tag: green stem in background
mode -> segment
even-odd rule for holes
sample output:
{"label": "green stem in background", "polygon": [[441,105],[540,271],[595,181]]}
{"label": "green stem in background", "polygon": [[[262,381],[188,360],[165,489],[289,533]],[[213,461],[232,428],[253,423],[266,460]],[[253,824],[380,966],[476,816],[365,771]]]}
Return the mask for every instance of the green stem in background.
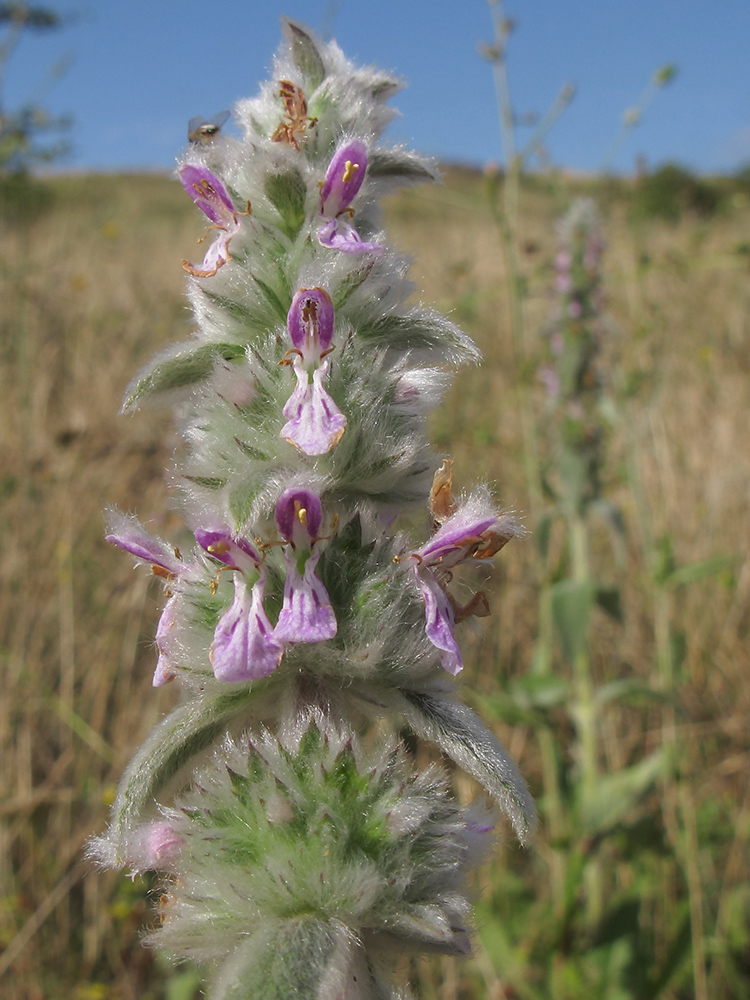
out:
{"label": "green stem in background", "polygon": [[[515,132],[515,119],[508,78],[506,54],[508,38],[515,24],[505,14],[502,0],[489,0],[494,28],[494,42],[484,52],[492,65],[498,106],[504,161],[504,172],[501,183],[499,175],[489,176],[489,202],[499,236],[505,271],[514,365],[517,376],[515,393],[516,407],[520,417],[523,445],[523,459],[532,524],[539,525],[544,507],[538,430],[532,397],[528,386],[530,351],[524,318],[525,285],[519,264],[518,241],[520,181],[524,162],[539,149],[545,137],[572,99],[576,89],[570,84],[564,86],[550,109],[543,117],[522,150],[518,153]],[[561,920],[566,909],[566,858],[563,850],[557,847],[568,833],[561,784],[558,746],[551,729],[543,727],[538,732],[542,769],[546,818],[553,847],[550,856],[553,910]],[[548,591],[545,585],[548,568],[540,561],[537,569],[540,598],[538,643],[533,670],[543,675],[551,674],[551,656],[553,645],[553,625]]]}
{"label": "green stem in background", "polygon": [[[597,712],[588,646],[588,642],[582,640],[573,660],[574,702],[572,710],[578,741],[577,757],[580,769],[580,796],[584,807],[593,801],[597,793],[598,775],[597,734]],[[589,555],[588,529],[584,513],[577,512],[568,520],[568,532],[571,561],[571,574],[573,581],[584,588],[592,585]],[[586,887],[586,913],[589,926],[593,926],[601,919],[603,904],[601,870],[598,860],[592,858],[585,864],[584,875]]]}
{"label": "green stem in background", "polygon": [[[576,695],[575,714],[579,743],[579,761],[584,801],[595,794],[598,774],[596,738],[596,716],[589,656],[587,643],[581,643],[581,647],[576,653],[573,664],[573,672]],[[588,535],[586,522],[583,515],[577,514],[569,521],[569,537],[573,580],[582,586],[588,586],[591,581],[588,550]]]}
{"label": "green stem in background", "polygon": [[640,122],[645,112],[654,101],[660,89],[676,77],[677,67],[672,64],[666,64],[654,73],[635,105],[624,112],[620,128],[612,140],[606,152],[600,169],[604,174],[611,171],[618,156],[631,132]]}
{"label": "green stem in background", "polygon": [[676,685],[672,623],[673,611],[670,590],[663,582],[674,570],[671,560],[658,550],[649,509],[639,471],[636,438],[629,420],[629,453],[628,464],[630,488],[636,502],[636,511],[642,546],[647,558],[651,582],[654,613],[653,621],[658,683],[665,698],[661,715],[662,740],[670,765],[665,772],[662,787],[662,806],[665,826],[675,851],[675,856],[683,866],[688,892],[690,915],[693,977],[696,1000],[708,1000],[704,927],[703,922],[703,895],[698,856],[699,848],[697,836],[695,804],[679,750],[675,706]]}
{"label": "green stem in background", "polygon": [[674,701],[676,691],[672,628],[672,609],[669,590],[657,583],[655,587],[655,610],[654,625],[659,683],[666,698],[662,712],[662,741],[670,760],[671,765],[665,776],[663,793],[665,821],[677,854],[681,855],[689,895],[693,975],[696,1000],[708,1000],[703,915],[703,894],[698,855],[699,851],[697,832],[695,803],[682,760],[684,755],[679,752]]}
{"label": "green stem in background", "polygon": [[542,511],[542,497],[538,442],[534,414],[525,381],[528,355],[523,310],[523,280],[518,263],[517,242],[520,176],[523,160],[517,155],[514,127],[514,116],[508,81],[506,57],[507,40],[514,23],[505,16],[502,0],[489,0],[492,12],[495,35],[493,44],[484,51],[493,67],[498,105],[505,167],[500,197],[496,185],[492,185],[490,192],[490,207],[498,229],[506,274],[506,284],[515,369],[521,376],[517,381],[516,397],[522,425],[524,464],[533,523],[537,523]]}
{"label": "green stem in background", "polygon": [[[515,396],[522,429],[524,466],[532,522],[538,525],[543,506],[537,427],[531,399],[525,380],[528,354],[524,322],[522,278],[518,264],[517,235],[521,158],[516,155],[513,106],[511,101],[505,54],[508,37],[513,25],[506,17],[501,0],[489,0],[494,24],[494,43],[488,51],[495,81],[505,166],[501,193],[498,189],[500,176],[490,177],[489,203],[499,236],[506,275],[506,286],[515,371],[521,375],[516,381]],[[561,842],[565,831],[564,809],[560,784],[558,749],[553,733],[543,726],[538,733],[541,758],[545,809],[552,844]],[[538,652],[535,669],[543,673],[551,673],[552,623],[548,600],[546,614],[542,607],[545,591],[540,580],[540,610]],[[566,863],[564,853],[558,848],[550,852],[550,867],[553,907],[556,917],[561,920],[565,909]]]}

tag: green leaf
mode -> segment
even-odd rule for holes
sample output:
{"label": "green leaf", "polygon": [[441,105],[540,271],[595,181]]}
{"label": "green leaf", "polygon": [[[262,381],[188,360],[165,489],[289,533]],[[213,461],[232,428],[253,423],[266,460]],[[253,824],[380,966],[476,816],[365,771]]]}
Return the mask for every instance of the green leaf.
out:
{"label": "green leaf", "polygon": [[667,700],[664,693],[653,688],[643,681],[637,678],[622,678],[603,685],[595,691],[594,700],[600,706],[616,700],[620,700],[628,702],[661,702]]}
{"label": "green leaf", "polygon": [[305,204],[307,191],[304,179],[297,169],[281,173],[271,173],[267,175],[265,182],[265,188],[268,198],[280,214],[284,233],[292,240],[296,238],[305,220]]}
{"label": "green leaf", "polygon": [[274,290],[270,285],[261,279],[258,275],[253,273],[250,276],[262,292],[268,303],[279,318],[286,322],[288,309],[288,305],[286,309]]}
{"label": "green leaf", "polygon": [[583,828],[588,835],[604,834],[620,822],[635,809],[638,803],[653,787],[664,772],[667,761],[665,754],[660,749],[633,766],[612,773],[599,778],[594,793],[582,803],[581,820]]}
{"label": "green leaf", "polygon": [[196,970],[191,969],[186,971],[167,973],[164,980],[166,1000],[193,1000],[201,987],[202,978]]}
{"label": "green leaf", "polygon": [[250,687],[229,694],[211,695],[197,698],[175,710],[153,729],[130,762],[121,780],[113,810],[111,828],[119,848],[123,843],[125,838],[142,820],[144,812],[150,809],[160,789],[200,752],[212,744],[230,718],[246,707],[253,696]]}
{"label": "green leaf", "polygon": [[553,512],[543,515],[537,524],[534,531],[534,539],[536,543],[538,551],[542,559],[546,561],[548,556],[552,527],[557,515]]}
{"label": "green leaf", "polygon": [[220,343],[177,345],[157,356],[147,367],[127,388],[123,405],[123,411],[135,409],[145,397],[195,384],[211,374],[217,361],[222,358],[226,361],[232,361],[245,356],[245,347],[239,344]]}
{"label": "green leaf", "polygon": [[649,997],[657,998],[662,996],[672,980],[681,967],[687,964],[691,954],[691,945],[692,941],[690,916],[686,915],[682,921],[678,931],[673,940],[663,964],[653,981],[652,987],[649,993]]}
{"label": "green leaf", "polygon": [[232,487],[228,499],[228,505],[237,525],[241,526],[248,520],[254,502],[267,480],[267,476],[259,473],[245,479]]}
{"label": "green leaf", "polygon": [[256,461],[266,462],[271,460],[271,456],[257,448],[256,448],[241,440],[236,435],[233,439],[244,455]]}
{"label": "green leaf", "polygon": [[606,498],[598,497],[591,502],[589,509],[604,520],[613,533],[621,540],[625,538],[626,534],[625,522],[620,508]]}
{"label": "green leaf", "polygon": [[209,489],[216,490],[221,489],[225,486],[227,481],[226,478],[189,475],[184,475],[183,478],[199,486]]}
{"label": "green leaf", "polygon": [[455,325],[437,313],[426,310],[414,310],[406,315],[388,314],[360,325],[357,330],[358,337],[365,342],[399,351],[420,350],[434,350],[443,355],[446,362],[478,361],[479,354],[473,342]]}
{"label": "green leaf", "polygon": [[570,686],[567,680],[552,674],[536,674],[528,673],[517,679],[511,686],[510,695],[519,707],[524,708],[546,711],[566,701],[570,694]]}
{"label": "green leaf", "polygon": [[624,614],[621,601],[621,597],[619,588],[613,585],[606,585],[601,584],[596,585],[595,598],[596,603],[607,615],[620,624],[624,624]]}
{"label": "green leaf", "polygon": [[735,556],[715,556],[703,562],[681,567],[672,571],[663,582],[664,586],[672,588],[690,585],[734,567],[741,559],[740,555]]}
{"label": "green leaf", "polygon": [[427,161],[408,151],[400,149],[380,149],[376,148],[372,153],[368,162],[367,172],[369,177],[376,178],[400,179],[409,182],[435,181],[439,178],[437,173]]}
{"label": "green leaf", "polygon": [[352,978],[362,986],[361,996],[381,995],[372,989],[371,978],[362,956],[363,949],[340,921],[328,921],[313,915],[303,915],[281,921],[268,921],[231,951],[228,960],[220,970],[210,995],[218,1000],[313,1000],[317,998],[351,996],[347,979]]}
{"label": "green leaf", "polygon": [[387,100],[403,88],[403,83],[397,79],[395,79],[384,73],[376,71],[370,80],[368,89],[373,97],[379,100]]}
{"label": "green leaf", "polygon": [[297,23],[287,18],[282,18],[282,31],[291,48],[292,58],[304,80],[307,88],[310,92],[316,89],[326,76],[325,66],[322,58],[315,43],[308,33]]}
{"label": "green leaf", "polygon": [[431,742],[474,778],[492,795],[509,818],[521,843],[527,845],[536,824],[536,811],[527,787],[516,766],[496,739],[469,708],[453,699],[449,694],[402,690],[406,720],[418,736]]}
{"label": "green leaf", "polygon": [[337,310],[342,307],[356,289],[366,280],[373,268],[375,263],[375,258],[372,257],[363,264],[347,274],[334,291],[332,297],[334,308]]}
{"label": "green leaf", "polygon": [[572,580],[563,580],[551,586],[549,590],[550,604],[553,620],[561,641],[564,655],[567,661],[572,663],[576,657],[587,650],[590,613],[595,594],[595,584],[590,581],[580,582]]}
{"label": "green leaf", "polygon": [[211,304],[221,310],[242,326],[251,330],[265,330],[276,322],[275,314],[268,308],[268,304],[264,300],[259,300],[257,305],[249,306],[245,303],[209,290],[202,286],[198,288],[202,296],[206,298]]}
{"label": "green leaf", "polygon": [[654,580],[657,585],[661,586],[666,585],[666,581],[671,577],[676,568],[676,563],[673,547],[670,536],[666,535],[660,538],[656,543],[654,553]]}

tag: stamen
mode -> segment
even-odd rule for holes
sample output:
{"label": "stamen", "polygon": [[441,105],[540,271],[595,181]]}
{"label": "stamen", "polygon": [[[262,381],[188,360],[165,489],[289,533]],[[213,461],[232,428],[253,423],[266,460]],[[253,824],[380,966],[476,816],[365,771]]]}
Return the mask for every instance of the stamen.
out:
{"label": "stamen", "polygon": [[208,545],[207,550],[210,554],[222,555],[228,553],[230,549],[229,545],[223,541],[219,541]]}
{"label": "stamen", "polygon": [[407,556],[401,556],[397,555],[393,556],[392,561],[397,564],[401,562],[405,562],[411,559],[416,559],[418,565],[421,565],[424,561],[422,556],[418,553],[414,552]]}
{"label": "stamen", "polygon": [[344,183],[348,183],[353,179],[354,174],[360,167],[360,165],[349,160],[345,161],[345,170],[342,179]]}
{"label": "stamen", "polygon": [[292,348],[286,352],[282,358],[278,363],[280,365],[289,365],[293,364],[292,355],[296,355],[304,360],[304,356],[301,351],[295,348]]}

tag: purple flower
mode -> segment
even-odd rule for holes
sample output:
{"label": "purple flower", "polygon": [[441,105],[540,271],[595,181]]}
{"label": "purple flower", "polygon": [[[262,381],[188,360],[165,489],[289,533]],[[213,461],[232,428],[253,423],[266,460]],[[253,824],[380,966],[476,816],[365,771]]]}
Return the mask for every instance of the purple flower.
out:
{"label": "purple flower", "polygon": [[220,268],[232,258],[228,249],[230,241],[240,228],[239,215],[250,215],[250,205],[248,201],[246,211],[241,213],[236,210],[222,182],[205,167],[194,164],[183,164],[178,172],[182,185],[196,204],[213,223],[209,230],[215,229],[219,231],[219,237],[209,246],[201,266],[197,267],[185,260],[181,262],[188,273],[198,277],[207,277],[215,275]]}
{"label": "purple flower", "polygon": [[470,614],[488,614],[485,597],[480,593],[473,598],[465,608],[458,608],[454,600],[445,589],[451,578],[450,569],[460,563],[473,558],[488,558],[495,554],[518,530],[511,518],[497,515],[490,507],[486,498],[473,498],[462,505],[452,516],[448,517],[428,542],[402,561],[412,563],[415,575],[415,581],[424,599],[426,620],[425,629],[427,637],[440,652],[442,667],[455,676],[463,667],[461,655],[454,634],[455,624]]}
{"label": "purple flower", "polygon": [[[263,557],[246,539],[233,537],[225,528],[196,530],[196,539],[205,551],[234,572],[235,596],[232,604],[219,621],[215,633],[210,653],[214,674],[218,680],[235,683],[247,682],[270,675],[280,663],[284,648],[282,643],[274,636],[273,629],[263,608],[265,573],[262,565]],[[248,590],[247,579],[256,577],[252,587]]]}
{"label": "purple flower", "polygon": [[[166,543],[146,532],[135,519],[115,514],[111,519],[112,530],[105,536],[106,540],[151,565],[152,572],[163,579],[168,589],[174,581],[178,582],[196,579],[201,571],[195,563],[183,561],[180,555]],[[172,664],[173,655],[170,649],[170,637],[174,624],[174,610],[178,598],[168,590],[169,598],[162,612],[157,628],[155,639],[159,655],[152,682],[154,687],[162,686],[175,678],[177,672]]]}
{"label": "purple flower", "polygon": [[165,821],[155,821],[140,830],[138,840],[138,845],[141,849],[144,861],[148,869],[162,869],[177,858],[184,844],[182,837],[177,833],[172,825]]}
{"label": "purple flower", "polygon": [[305,454],[313,456],[325,454],[337,444],[344,432],[347,421],[323,386],[323,380],[328,370],[328,361],[324,360],[331,351],[335,317],[331,298],[322,288],[300,289],[294,296],[287,318],[289,336],[294,346],[282,362],[292,364],[298,385],[282,410],[287,420],[279,435],[294,445]]}
{"label": "purple flower", "polygon": [[537,377],[544,387],[547,395],[550,399],[556,399],[560,392],[560,380],[558,372],[552,366],[542,366],[537,373]]}
{"label": "purple flower", "polygon": [[351,205],[363,182],[367,168],[368,158],[366,146],[361,140],[352,140],[338,150],[331,161],[321,188],[320,199],[320,215],[327,221],[318,232],[318,240],[323,246],[350,253],[370,252],[379,254],[383,248],[378,244],[363,242],[354,228],[345,217],[351,218],[354,213]]}
{"label": "purple flower", "polygon": [[277,639],[287,642],[315,642],[330,639],[336,635],[337,624],[327,591],[315,573],[321,550],[322,507],[318,496],[304,489],[289,488],[283,493],[277,502],[275,516],[280,533],[288,543],[285,550],[286,576],[282,607],[274,633]]}
{"label": "purple flower", "polygon": [[132,554],[142,561],[151,563],[155,573],[165,579],[182,574],[186,566],[175,550],[166,543],[150,534],[134,519],[115,514],[111,519],[112,531],[105,536],[105,540]]}

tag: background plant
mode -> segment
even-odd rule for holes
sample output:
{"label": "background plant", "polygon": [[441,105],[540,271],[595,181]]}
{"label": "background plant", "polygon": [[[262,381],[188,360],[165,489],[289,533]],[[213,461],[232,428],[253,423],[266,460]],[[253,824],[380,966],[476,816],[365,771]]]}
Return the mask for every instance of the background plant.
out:
{"label": "background plant", "polygon": [[67,69],[70,58],[64,58],[48,70],[47,76],[40,79],[36,90],[15,108],[8,107],[4,92],[12,57],[23,36],[27,34],[42,33],[63,29],[66,21],[54,8],[17,2],[0,3],[0,26],[4,28],[0,41],[0,174],[20,174],[39,163],[46,163],[60,158],[67,150],[67,144],[61,139],[51,144],[45,142],[46,135],[64,132],[70,128],[71,122],[68,117],[53,117],[42,105],[47,92]]}

